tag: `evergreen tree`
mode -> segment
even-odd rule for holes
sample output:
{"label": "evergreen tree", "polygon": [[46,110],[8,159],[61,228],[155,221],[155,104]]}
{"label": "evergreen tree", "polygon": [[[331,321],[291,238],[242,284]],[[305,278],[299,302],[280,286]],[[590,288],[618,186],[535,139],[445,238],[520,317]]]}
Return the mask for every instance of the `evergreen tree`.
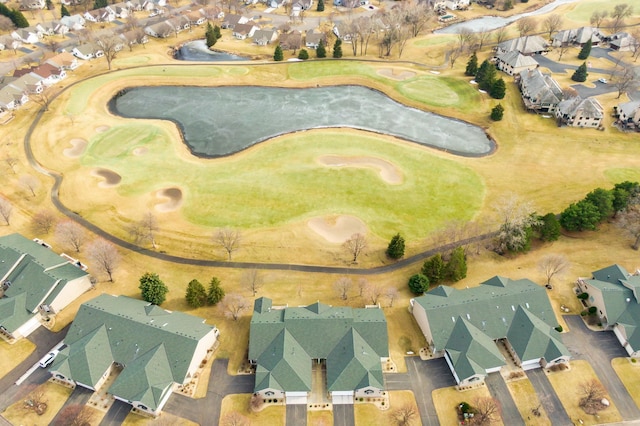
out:
{"label": "evergreen tree", "polygon": [[70,16],[70,13],[64,4],[61,4],[61,17]]}
{"label": "evergreen tree", "polygon": [[497,74],[495,66],[488,60],[484,60],[478,69],[475,80],[478,84],[480,89],[487,91],[490,90],[496,78],[496,74]]}
{"label": "evergreen tree", "polygon": [[387,256],[392,259],[398,259],[404,256],[405,248],[405,239],[398,233],[393,236],[390,242],[386,251]]}
{"label": "evergreen tree", "polygon": [[205,34],[205,39],[207,47],[211,47],[215,45],[217,41],[217,38],[215,34],[213,26],[209,23],[208,22]]}
{"label": "evergreen tree", "polygon": [[21,11],[14,9],[12,9],[9,16],[8,16],[11,20],[16,28],[25,28],[29,27],[29,23],[28,21],[22,13]]}
{"label": "evergreen tree", "polygon": [[52,10],[54,7],[52,1],[53,0],[46,0],[45,5],[47,9],[48,10]]}
{"label": "evergreen tree", "polygon": [[284,59],[284,57],[282,49],[280,46],[281,45],[277,45],[274,52],[274,61],[283,61]]}
{"label": "evergreen tree", "polygon": [[342,58],[343,55],[342,50],[342,46],[341,48],[342,43],[341,39],[338,38],[335,43],[333,49],[333,58],[340,59],[338,58]]}
{"label": "evergreen tree", "polygon": [[213,29],[216,40],[219,40],[222,36],[220,27],[217,25],[215,25]]}
{"label": "evergreen tree", "polygon": [[426,276],[431,284],[436,285],[443,281],[445,276],[445,263],[440,253],[437,253],[425,261],[421,269],[421,273]]}
{"label": "evergreen tree", "polygon": [[146,273],[139,279],[139,288],[141,291],[141,295],[144,300],[155,305],[160,305],[165,301],[167,292],[169,291],[167,287],[160,279],[156,273]]}
{"label": "evergreen tree", "polygon": [[588,75],[586,63],[583,63],[583,64],[579,66],[571,77],[572,80],[578,82],[582,82],[586,81]]}
{"label": "evergreen tree", "polygon": [[1,3],[0,4],[0,15],[10,18],[11,14],[11,12],[5,4]]}
{"label": "evergreen tree", "polygon": [[408,285],[413,294],[420,295],[427,291],[429,287],[429,282],[428,278],[424,275],[420,274],[416,274],[411,276],[408,282]]}
{"label": "evergreen tree", "polygon": [[207,300],[210,305],[215,305],[221,301],[225,295],[224,291],[220,285],[219,278],[213,277],[210,282],[207,294]]}
{"label": "evergreen tree", "polygon": [[491,86],[490,91],[490,96],[495,99],[502,99],[505,97],[506,91],[506,85],[503,78],[497,78],[499,79],[495,80]]}
{"label": "evergreen tree", "polygon": [[563,228],[570,231],[596,230],[598,224],[600,220],[600,212],[597,207],[587,200],[582,200],[577,203],[571,205],[561,213],[560,219],[560,223]]}
{"label": "evergreen tree", "polygon": [[454,249],[448,262],[445,269],[445,273],[446,279],[451,281],[456,282],[466,277],[467,271],[466,256],[462,247],[458,247]]}
{"label": "evergreen tree", "polygon": [[585,60],[588,58],[591,52],[592,46],[592,41],[590,38],[583,46],[578,55],[578,59]]}
{"label": "evergreen tree", "polygon": [[630,199],[637,197],[640,193],[640,185],[636,182],[625,181],[614,185],[613,192],[614,197],[613,202],[614,214],[627,208]]}
{"label": "evergreen tree", "polygon": [[188,305],[194,308],[202,307],[207,301],[207,293],[204,287],[198,280],[194,279],[188,284],[185,297]]}
{"label": "evergreen tree", "polygon": [[613,202],[614,196],[612,191],[601,188],[597,188],[589,193],[585,198],[585,200],[590,202],[597,207],[600,213],[600,217],[599,221],[606,219],[612,215],[614,211]]}
{"label": "evergreen tree", "polygon": [[492,107],[490,118],[494,121],[501,121],[503,117],[504,111],[504,109],[501,104],[497,104],[493,109]]}
{"label": "evergreen tree", "polygon": [[98,9],[106,7],[108,4],[108,0],[94,0],[93,10]]}
{"label": "evergreen tree", "polygon": [[316,57],[319,58],[326,58],[326,50],[323,39],[322,41],[321,39],[316,50]]}
{"label": "evergreen tree", "polygon": [[325,8],[324,1],[325,0],[318,0],[317,7],[317,12],[323,12]]}
{"label": "evergreen tree", "polygon": [[309,55],[307,50],[305,49],[301,49],[298,55],[298,59],[305,60],[309,59]]}
{"label": "evergreen tree", "polygon": [[474,52],[467,63],[465,71],[465,75],[468,76],[474,76],[477,74],[478,70],[478,61],[476,53]]}
{"label": "evergreen tree", "polygon": [[542,241],[557,241],[560,235],[561,227],[560,223],[556,217],[556,215],[552,213],[549,213],[542,217],[541,218],[541,223],[537,228],[539,236]]}

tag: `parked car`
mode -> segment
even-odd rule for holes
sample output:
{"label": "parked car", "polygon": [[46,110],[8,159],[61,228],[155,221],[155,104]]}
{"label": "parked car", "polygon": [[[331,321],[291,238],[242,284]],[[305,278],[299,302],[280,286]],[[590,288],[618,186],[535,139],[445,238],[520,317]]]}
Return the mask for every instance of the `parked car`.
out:
{"label": "parked car", "polygon": [[599,78],[597,81],[601,83],[606,84],[608,83],[607,79],[603,78]]}
{"label": "parked car", "polygon": [[46,355],[45,357],[40,360],[39,365],[41,368],[45,368],[52,364],[52,363],[55,359],[59,351],[55,350]]}

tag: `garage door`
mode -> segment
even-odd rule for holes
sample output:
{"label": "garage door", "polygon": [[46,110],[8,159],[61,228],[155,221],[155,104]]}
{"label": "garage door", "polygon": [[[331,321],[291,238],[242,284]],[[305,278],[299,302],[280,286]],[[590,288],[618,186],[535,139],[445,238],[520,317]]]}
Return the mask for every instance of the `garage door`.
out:
{"label": "garage door", "polygon": [[338,395],[332,394],[332,401],[331,401],[334,405],[347,404],[353,404],[354,400],[353,395]]}
{"label": "garage door", "polygon": [[286,404],[289,405],[289,404],[294,405],[303,404],[307,404],[307,396],[305,395],[292,395],[287,393],[286,395],[285,393],[286,400]]}

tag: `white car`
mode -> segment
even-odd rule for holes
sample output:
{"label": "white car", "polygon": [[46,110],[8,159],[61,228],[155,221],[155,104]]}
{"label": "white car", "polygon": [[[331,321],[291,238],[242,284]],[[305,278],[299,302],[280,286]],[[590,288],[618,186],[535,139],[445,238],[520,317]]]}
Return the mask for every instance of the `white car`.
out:
{"label": "white car", "polygon": [[40,360],[39,365],[41,368],[45,368],[52,364],[52,363],[55,359],[59,351],[55,350],[46,355],[45,357]]}
{"label": "white car", "polygon": [[607,82],[607,79],[603,78],[599,78],[597,81],[604,84],[607,84],[608,80]]}

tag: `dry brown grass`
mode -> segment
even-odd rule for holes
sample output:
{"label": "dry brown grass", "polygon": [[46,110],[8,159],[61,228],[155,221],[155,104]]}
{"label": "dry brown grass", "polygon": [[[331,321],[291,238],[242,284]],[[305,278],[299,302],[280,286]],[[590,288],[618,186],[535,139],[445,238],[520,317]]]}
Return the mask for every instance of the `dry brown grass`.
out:
{"label": "dry brown grass", "polygon": [[28,411],[24,409],[24,401],[30,397],[31,393],[8,407],[3,413],[3,417],[13,424],[18,424],[40,426],[50,425],[52,420],[61,408],[70,395],[72,390],[66,387],[50,382],[46,382],[33,390],[44,392],[44,400],[47,404],[47,408],[43,415],[39,416],[33,411]]}
{"label": "dry brown grass", "polygon": [[[541,405],[538,396],[529,379],[526,378],[508,382],[507,386],[522,418],[527,426],[541,426],[552,425],[544,409]],[[540,416],[538,417],[533,414],[533,410],[538,409]]]}
{"label": "dry brown grass", "polygon": [[161,415],[155,419],[139,415],[132,412],[127,415],[127,416],[122,424],[125,426],[143,426],[164,425],[187,426],[196,426],[199,424],[189,420],[167,413],[161,413]]}
{"label": "dry brown grass", "polygon": [[307,425],[312,426],[333,426],[333,415],[332,411],[322,410],[323,411],[309,410],[307,413]]}
{"label": "dry brown grass", "polygon": [[633,363],[630,358],[614,358],[611,363],[613,368],[637,406],[640,407],[640,363],[637,362]]}
{"label": "dry brown grass", "polygon": [[374,404],[366,403],[356,403],[354,407],[355,425],[388,425],[395,424],[393,418],[394,410],[409,405],[415,408],[416,414],[412,424],[419,424],[419,416],[414,395],[411,391],[389,391],[389,402],[390,406],[388,410],[379,410]]}
{"label": "dry brown grass", "polygon": [[5,360],[0,366],[0,377],[3,377],[17,366],[29,356],[35,349],[35,345],[27,339],[22,339],[13,344],[10,344],[3,340],[0,340],[0,359]]}
{"label": "dry brown grass", "polygon": [[279,426],[284,426],[286,409],[284,405],[272,406],[267,407],[258,412],[251,411],[249,407],[249,403],[251,396],[250,394],[235,394],[223,397],[220,418],[221,423],[227,414],[234,412],[239,413],[249,419],[252,424],[257,424]]}
{"label": "dry brown grass", "polygon": [[[467,402],[473,406],[473,402],[476,398],[491,397],[486,385],[478,388],[461,392],[454,387],[438,389],[432,392],[432,397],[440,423],[444,425],[451,425],[458,424],[458,416],[456,408],[462,402]],[[505,424],[500,420],[491,424],[498,425]]]}

